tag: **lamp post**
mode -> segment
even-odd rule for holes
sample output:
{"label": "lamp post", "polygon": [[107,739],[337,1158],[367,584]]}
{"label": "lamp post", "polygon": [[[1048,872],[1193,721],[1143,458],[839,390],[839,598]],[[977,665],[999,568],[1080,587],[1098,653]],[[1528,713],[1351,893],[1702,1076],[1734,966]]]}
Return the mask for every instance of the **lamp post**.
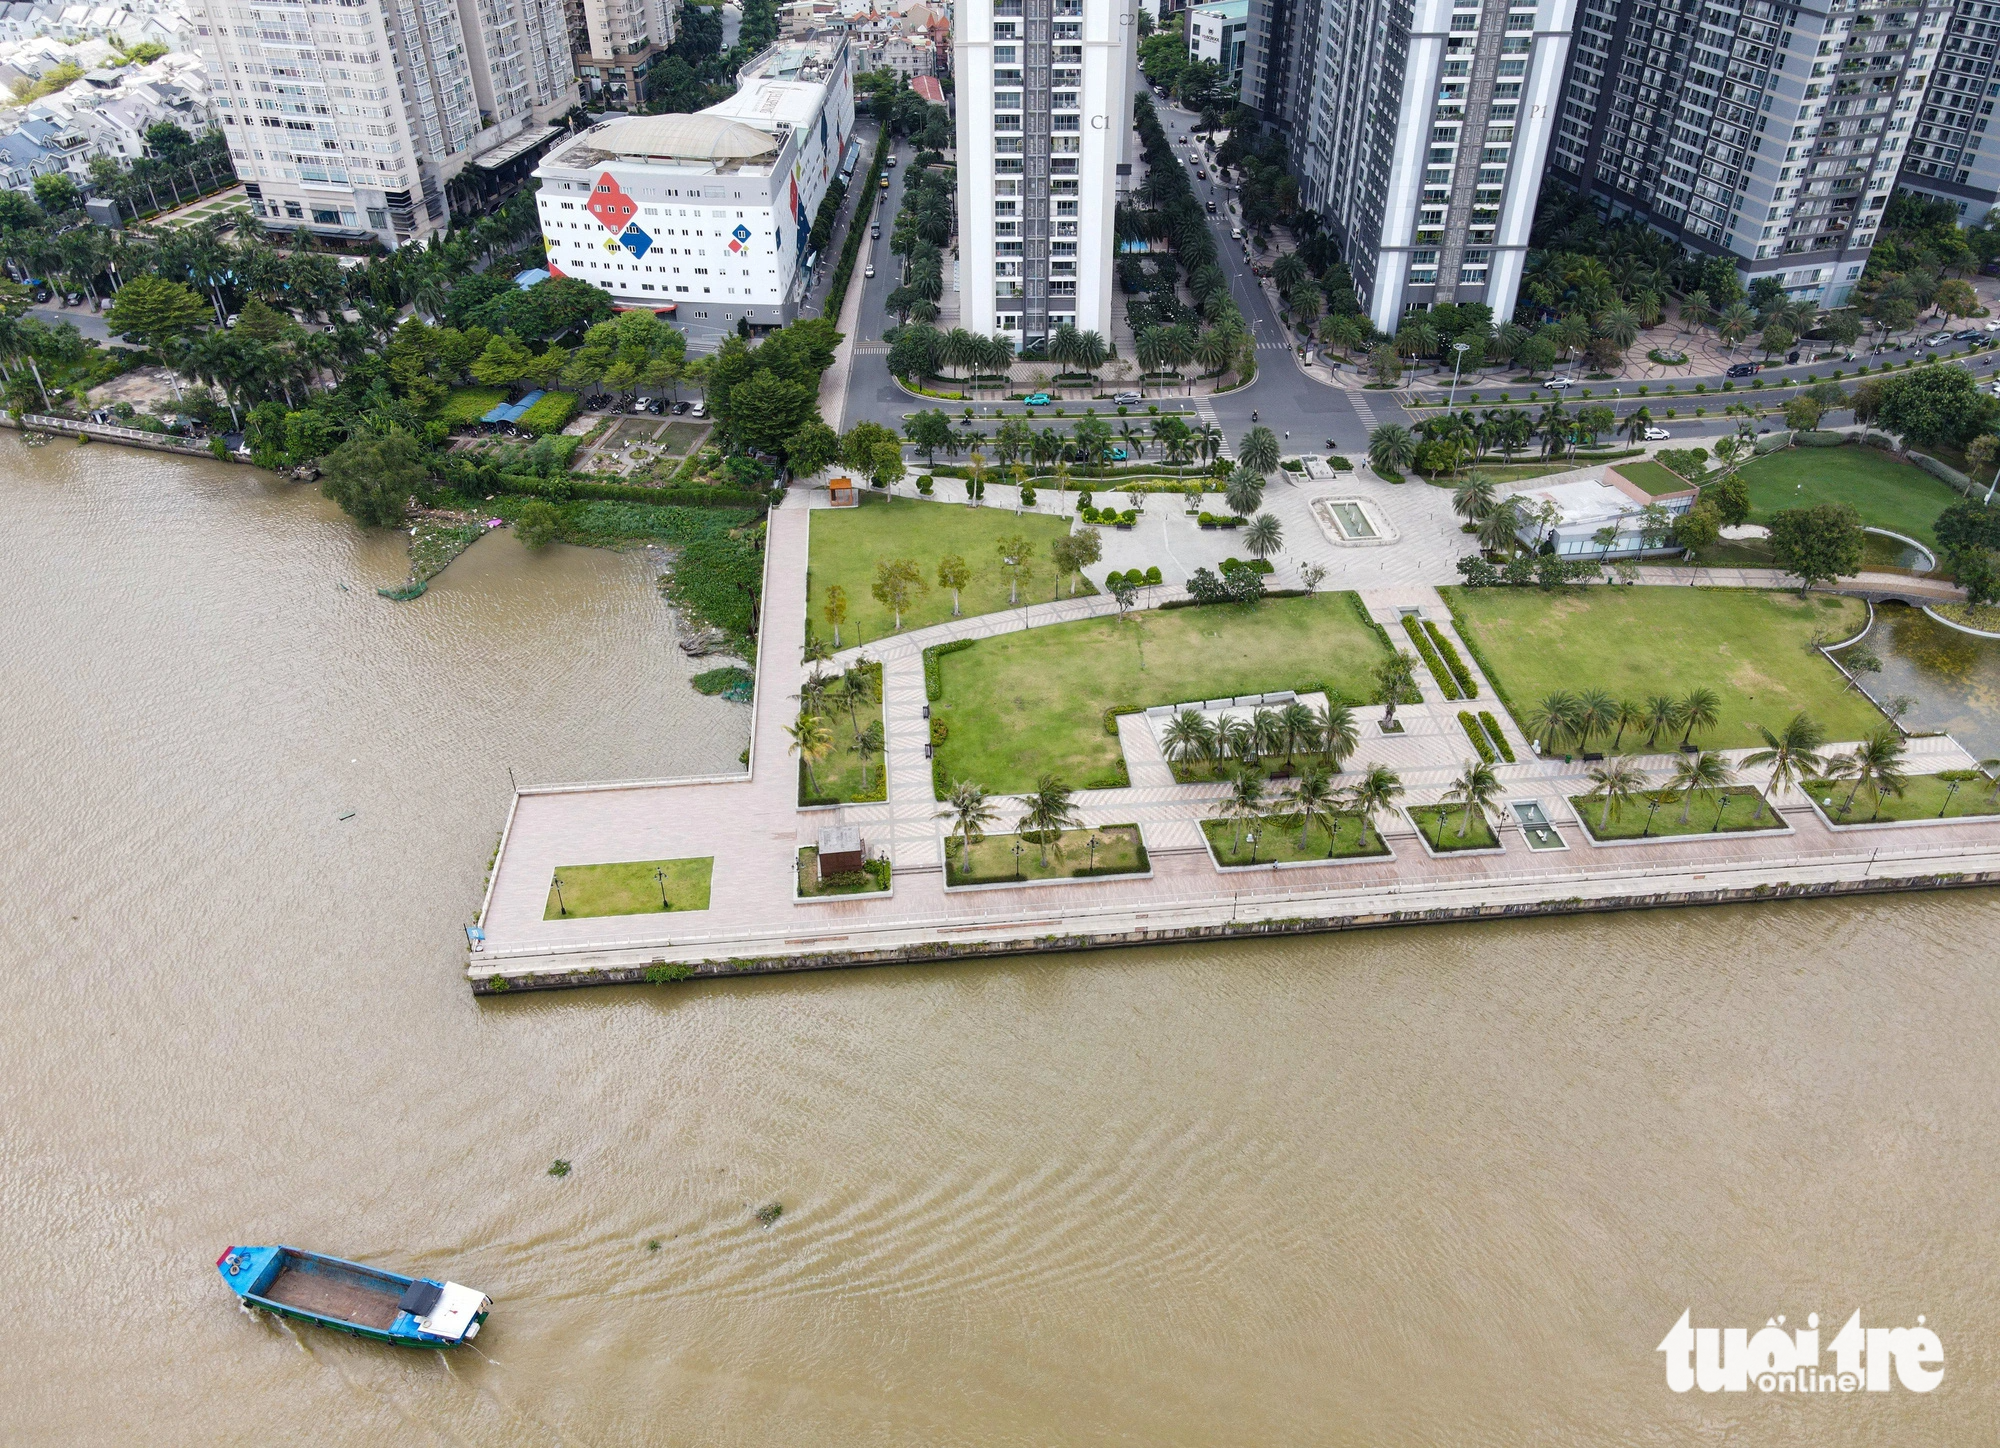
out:
{"label": "lamp post", "polygon": [[567,916],[566,904],[564,900],[562,887],[563,883],[559,875],[552,876],[552,883],[558,895],[559,907],[559,913]]}
{"label": "lamp post", "polygon": [[654,874],[660,890],[663,911],[670,909],[665,884],[665,876],[663,867],[656,867]]}
{"label": "lamp post", "polygon": [[1024,849],[1024,845],[1018,841],[1011,849],[1016,862],[1016,873],[1017,879],[1023,878],[1020,862]]}
{"label": "lamp post", "polygon": [[1455,355],[1453,381],[1448,402],[1448,408],[1455,406],[1455,391],[1458,384],[1460,367],[1462,363],[1463,356],[1469,349],[1469,344],[1461,341],[1453,344]]}
{"label": "lamp post", "polygon": [[1245,837],[1252,850],[1250,862],[1253,865],[1257,863],[1257,852],[1258,834],[1254,828],[1246,831]]}
{"label": "lamp post", "polygon": [[1090,867],[1094,872],[1094,855],[1099,842],[1098,837],[1093,833],[1090,837],[1087,843],[1089,852]]}

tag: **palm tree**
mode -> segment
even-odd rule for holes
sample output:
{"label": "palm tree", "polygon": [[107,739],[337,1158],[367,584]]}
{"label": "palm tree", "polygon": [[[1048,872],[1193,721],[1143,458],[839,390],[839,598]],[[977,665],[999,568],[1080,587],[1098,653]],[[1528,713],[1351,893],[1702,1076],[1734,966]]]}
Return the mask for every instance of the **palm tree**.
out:
{"label": "palm tree", "polygon": [[1641,443],[1646,430],[1653,426],[1654,420],[1649,408],[1642,405],[1626,418],[1621,429],[1627,440],[1636,446]]}
{"label": "palm tree", "polygon": [[1250,723],[1256,740],[1257,751],[1260,757],[1273,756],[1286,745],[1286,734],[1282,715],[1277,709],[1259,708],[1253,712]]}
{"label": "palm tree", "polygon": [[1415,455],[1416,439],[1408,428],[1396,423],[1384,423],[1372,429],[1369,436],[1368,455],[1371,465],[1378,469],[1401,469],[1409,467]]}
{"label": "palm tree", "polygon": [[[1766,746],[1744,757],[1742,764],[1746,767],[1770,766],[1769,791],[1773,794],[1791,789],[1804,780],[1819,775],[1826,766],[1818,752],[1825,742],[1825,732],[1819,724],[1800,711],[1776,735],[1764,725],[1756,726]],[[1761,820],[1768,799],[1761,791],[1755,818]]]}
{"label": "palm tree", "polygon": [[1017,826],[1018,831],[1037,834],[1040,863],[1046,866],[1048,845],[1053,837],[1059,860],[1062,856],[1061,832],[1080,826],[1081,819],[1073,806],[1073,791],[1052,774],[1043,774]]}
{"label": "palm tree", "polygon": [[1222,805],[1225,816],[1236,822],[1236,829],[1232,837],[1231,856],[1240,851],[1243,829],[1246,824],[1253,824],[1263,817],[1265,807],[1264,778],[1256,769],[1245,767],[1239,769],[1231,778],[1231,790]]}
{"label": "palm tree", "polygon": [[1240,463],[1262,477],[1276,471],[1280,460],[1279,439],[1269,427],[1258,425],[1249,430],[1238,450]]}
{"label": "palm tree", "polygon": [[1300,831],[1298,849],[1303,853],[1311,826],[1316,821],[1324,822],[1330,837],[1330,854],[1338,823],[1337,817],[1343,794],[1332,785],[1330,774],[1321,769],[1309,767],[1292,786],[1288,803],[1292,814],[1298,819]]}
{"label": "palm tree", "polygon": [[970,871],[970,849],[985,834],[985,828],[997,819],[997,812],[989,801],[982,787],[968,780],[961,780],[954,783],[944,800],[945,807],[934,818],[950,821],[949,830],[962,838],[961,873]]}
{"label": "palm tree", "polygon": [[1681,697],[1678,707],[1685,730],[1682,742],[1683,746],[1690,742],[1693,730],[1697,728],[1708,729],[1714,727],[1719,719],[1720,699],[1714,691],[1705,687],[1697,687]]}
{"label": "palm tree", "polygon": [[1264,488],[1263,477],[1244,464],[1231,470],[1224,489],[1225,502],[1236,516],[1248,516],[1255,513],[1261,504]]}
{"label": "palm tree", "polygon": [[1605,805],[1598,830],[1599,836],[1603,835],[1613,812],[1622,813],[1623,805],[1644,789],[1647,783],[1646,775],[1624,759],[1617,759],[1603,765],[1594,766],[1586,773],[1593,786],[1585,798],[1603,798]]}
{"label": "palm tree", "polygon": [[[1329,697],[1328,701],[1315,713],[1313,721],[1318,748],[1337,774],[1346,759],[1358,748],[1359,730],[1351,708],[1344,701]],[[2000,762],[1996,762],[1996,769],[2000,771]]]}
{"label": "palm tree", "polygon": [[1193,431],[1193,440],[1197,455],[1205,462],[1212,462],[1219,454],[1224,438],[1222,430],[1214,424],[1202,421]]}
{"label": "palm tree", "polygon": [[1519,530],[1523,526],[1520,499],[1510,496],[1495,503],[1490,511],[1478,521],[1476,536],[1481,547],[1491,552],[1497,552],[1517,546]]}
{"label": "palm tree", "polygon": [[1207,761],[1213,757],[1216,746],[1216,732],[1201,712],[1191,708],[1184,708],[1176,713],[1162,732],[1164,754],[1171,762],[1189,764]]}
{"label": "palm tree", "polygon": [[1376,671],[1378,690],[1377,701],[1386,705],[1382,723],[1386,725],[1394,720],[1395,711],[1402,695],[1413,687],[1415,678],[1415,660],[1412,655],[1398,651],[1378,665]]}
{"label": "palm tree", "polygon": [[1308,706],[1295,700],[1280,712],[1280,723],[1286,755],[1286,765],[1290,767],[1295,751],[1300,748],[1312,748],[1316,740],[1316,727],[1313,712]]}
{"label": "palm tree", "polygon": [[1681,702],[1663,694],[1648,695],[1643,708],[1641,722],[1647,727],[1646,744],[1649,749],[1653,747],[1660,733],[1682,725]]}
{"label": "palm tree", "polygon": [[1577,696],[1567,690],[1557,690],[1545,696],[1529,713],[1525,721],[1529,735],[1540,743],[1544,752],[1553,753],[1561,750],[1566,742],[1577,735],[1577,718],[1579,710]]}
{"label": "palm tree", "polygon": [[1906,748],[1893,729],[1884,728],[1871,735],[1838,763],[1838,777],[1854,779],[1855,783],[1840,812],[1844,815],[1851,810],[1855,797],[1864,785],[1870,788],[1875,807],[1870,819],[1879,813],[1880,798],[1885,791],[1898,796],[1903,794],[1907,781],[1902,765]]}
{"label": "palm tree", "polygon": [[1453,511],[1458,515],[1476,524],[1491,513],[1497,502],[1496,486],[1490,478],[1475,473],[1465,482],[1458,485],[1453,492]]}
{"label": "palm tree", "polygon": [[864,657],[857,657],[856,661],[845,668],[841,674],[842,698],[849,708],[851,723],[858,743],[862,734],[858,719],[858,707],[874,705],[880,698],[880,672]]}
{"label": "palm tree", "polygon": [[1720,753],[1713,751],[1702,751],[1693,755],[1683,755],[1676,765],[1668,787],[1683,797],[1683,809],[1678,823],[1687,825],[1694,796],[1698,793],[1717,798],[1721,790],[1733,780],[1735,771]]}
{"label": "palm tree", "polygon": [[1232,759],[1247,763],[1255,760],[1257,744],[1256,733],[1249,721],[1240,717],[1226,717],[1218,723],[1216,756],[1218,761]]}
{"label": "palm tree", "polygon": [[1272,513],[1264,513],[1256,517],[1244,533],[1244,546],[1259,561],[1267,560],[1270,555],[1279,551],[1283,540],[1282,525]]}
{"label": "palm tree", "polygon": [[1646,722],[1646,713],[1639,705],[1630,700],[1619,700],[1616,706],[1616,716],[1614,722],[1616,731],[1613,743],[1609,748],[1615,752],[1622,741],[1622,734],[1627,727],[1636,727]]}
{"label": "palm tree", "polygon": [[1464,805],[1464,814],[1458,834],[1460,840],[1468,837],[1470,821],[1475,811],[1484,819],[1487,810],[1503,790],[1491,766],[1481,761],[1467,761],[1463,772],[1445,793],[1440,803],[1438,837],[1440,844],[1449,804]]}
{"label": "palm tree", "polygon": [[1616,726],[1621,705],[1605,691],[1593,688],[1582,691],[1576,696],[1577,709],[1575,723],[1579,745],[1586,748],[1592,738]]}
{"label": "palm tree", "polygon": [[1362,776],[1350,792],[1349,803],[1361,819],[1360,846],[1367,847],[1369,827],[1375,816],[1393,807],[1394,801],[1404,793],[1399,777],[1385,765],[1373,765],[1365,768]]}
{"label": "palm tree", "polygon": [[805,766],[809,783],[815,795],[820,793],[814,766],[831,752],[833,740],[831,729],[820,715],[802,711],[795,723],[786,728],[791,741],[789,752],[797,754]]}

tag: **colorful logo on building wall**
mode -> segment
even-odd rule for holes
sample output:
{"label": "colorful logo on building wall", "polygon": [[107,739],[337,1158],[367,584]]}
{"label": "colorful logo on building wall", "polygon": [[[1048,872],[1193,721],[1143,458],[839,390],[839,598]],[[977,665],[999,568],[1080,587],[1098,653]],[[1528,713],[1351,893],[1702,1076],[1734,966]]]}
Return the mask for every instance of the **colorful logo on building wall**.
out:
{"label": "colorful logo on building wall", "polygon": [[632,199],[607,170],[598,179],[591,198],[586,207],[609,231],[616,233],[623,230],[637,212]]}
{"label": "colorful logo on building wall", "polygon": [[635,259],[642,259],[652,247],[653,239],[634,222],[626,227],[621,235],[620,240],[625,249],[630,252]]}

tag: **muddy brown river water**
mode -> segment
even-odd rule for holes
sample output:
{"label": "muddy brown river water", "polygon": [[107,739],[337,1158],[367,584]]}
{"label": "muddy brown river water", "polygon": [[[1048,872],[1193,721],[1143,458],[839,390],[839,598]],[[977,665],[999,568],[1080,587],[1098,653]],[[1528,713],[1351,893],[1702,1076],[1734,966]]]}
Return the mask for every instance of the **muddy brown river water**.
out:
{"label": "muddy brown river water", "polygon": [[[1997,904],[1989,893],[1574,920],[474,1001],[461,980],[462,942],[515,776],[523,782],[726,769],[745,743],[747,710],[693,694],[643,559],[485,539],[413,604],[374,595],[405,571],[401,538],[360,536],[314,494],[220,465],[60,443],[35,452],[0,433],[0,533],[9,567],[0,634],[0,956],[8,975],[0,1037],[0,1439],[11,1444],[1971,1444],[1993,1441],[2000,1327]],[[240,1315],[210,1264],[225,1246],[280,1241],[475,1283],[498,1304],[476,1347],[450,1357],[377,1347]],[[1869,1326],[1931,1325],[1945,1344],[1946,1377],[1933,1393],[1672,1394],[1655,1347],[1685,1308],[1700,1326],[1744,1326],[1861,1311]]]}

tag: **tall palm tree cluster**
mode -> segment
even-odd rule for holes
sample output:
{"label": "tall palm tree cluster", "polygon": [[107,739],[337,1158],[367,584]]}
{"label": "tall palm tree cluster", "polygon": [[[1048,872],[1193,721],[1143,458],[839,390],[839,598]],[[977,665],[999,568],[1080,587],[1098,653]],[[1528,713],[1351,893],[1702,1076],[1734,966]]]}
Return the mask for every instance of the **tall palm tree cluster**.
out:
{"label": "tall palm tree cluster", "polygon": [[1191,775],[1198,770],[1213,778],[1234,766],[1256,771],[1264,764],[1291,766],[1299,756],[1319,760],[1336,775],[1357,746],[1360,733],[1351,708],[1344,701],[1332,700],[1317,710],[1299,701],[1280,708],[1260,708],[1247,715],[1229,715],[1212,722],[1202,711],[1191,708],[1179,710],[1163,729],[1162,742],[1166,758],[1182,773]]}
{"label": "tall palm tree cluster", "polygon": [[889,357],[889,368],[902,377],[933,377],[962,374],[967,378],[1006,374],[1015,359],[1014,342],[1006,333],[984,336],[958,327],[944,333],[927,324],[913,322],[894,330]]}
{"label": "tall palm tree cluster", "polygon": [[1218,375],[1234,366],[1241,372],[1250,365],[1253,343],[1241,313],[1231,297],[1209,220],[1148,98],[1141,95],[1134,104],[1148,175],[1134,193],[1138,206],[1119,206],[1115,229],[1118,242],[1167,243],[1174,263],[1183,271],[1194,305],[1188,308],[1177,300],[1171,265],[1154,291],[1126,307],[1138,362],[1145,373],[1154,374],[1198,361],[1208,375]]}
{"label": "tall palm tree cluster", "polygon": [[1522,722],[1531,738],[1538,742],[1543,755],[1572,749],[1587,750],[1593,741],[1610,735],[1609,752],[1618,752],[1626,732],[1634,733],[1635,747],[1650,751],[1663,742],[1677,748],[1690,745],[1695,732],[1711,729],[1720,721],[1721,700],[1712,688],[1695,687],[1678,696],[1664,693],[1649,695],[1643,701],[1621,700],[1600,689],[1558,690],[1547,695],[1530,710]]}

